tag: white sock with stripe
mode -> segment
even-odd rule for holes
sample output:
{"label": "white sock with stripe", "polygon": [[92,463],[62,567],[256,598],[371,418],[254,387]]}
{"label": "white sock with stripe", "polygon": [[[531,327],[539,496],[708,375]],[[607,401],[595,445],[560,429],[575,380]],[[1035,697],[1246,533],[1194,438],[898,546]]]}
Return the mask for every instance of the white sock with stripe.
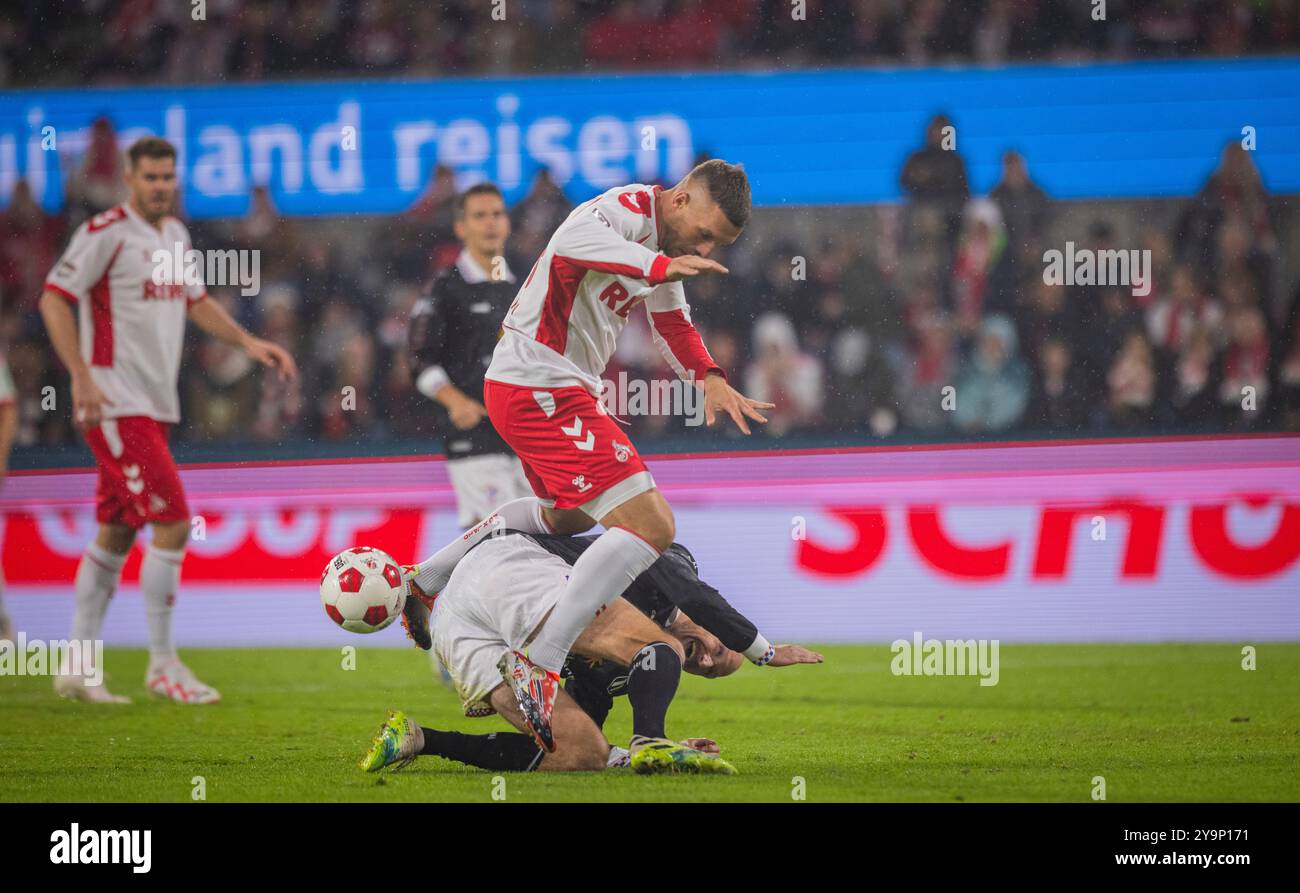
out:
{"label": "white sock with stripe", "polygon": [[147,548],[140,572],[140,584],[144,596],[146,617],[148,622],[150,661],[151,666],[176,656],[172,638],[172,615],[184,557],[184,550],[168,550],[159,548],[151,544]]}
{"label": "white sock with stripe", "polygon": [[605,531],[575,562],[568,584],[537,637],[528,648],[529,659],[543,668],[558,672],[574,642],[582,631],[603,608],[620,596],[637,577],[654,563],[660,555],[659,551],[640,536],[622,528],[614,527]]}
{"label": "white sock with stripe", "polygon": [[431,595],[441,591],[447,584],[456,566],[469,550],[498,530],[512,529],[527,533],[551,533],[542,516],[542,502],[537,496],[520,498],[504,504],[461,536],[419,564],[415,581],[424,592]]}

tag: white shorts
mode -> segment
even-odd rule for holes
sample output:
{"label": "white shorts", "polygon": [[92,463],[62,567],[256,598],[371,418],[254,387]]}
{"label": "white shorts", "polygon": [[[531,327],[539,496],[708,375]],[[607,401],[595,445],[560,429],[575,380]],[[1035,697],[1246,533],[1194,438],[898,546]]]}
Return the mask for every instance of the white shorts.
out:
{"label": "white shorts", "polygon": [[468,714],[489,708],[489,693],[503,682],[497,663],[509,650],[522,650],[561,596],[572,568],[564,561],[521,534],[488,538],[461,560],[436,602],[431,616],[433,651],[449,674]]}
{"label": "white shorts", "polygon": [[519,459],[513,454],[495,453],[448,460],[446,464],[449,478],[456,496],[459,524],[466,528],[472,526],[505,503],[521,497],[533,495],[533,491],[525,476]]}

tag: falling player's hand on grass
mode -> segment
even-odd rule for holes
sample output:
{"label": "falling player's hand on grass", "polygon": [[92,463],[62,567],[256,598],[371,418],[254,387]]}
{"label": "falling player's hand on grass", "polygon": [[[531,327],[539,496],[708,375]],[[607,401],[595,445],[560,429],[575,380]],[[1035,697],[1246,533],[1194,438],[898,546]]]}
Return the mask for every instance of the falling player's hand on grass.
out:
{"label": "falling player's hand on grass", "polygon": [[251,338],[246,345],[245,349],[249,356],[263,365],[277,370],[283,380],[290,381],[296,379],[298,370],[295,362],[290,354],[278,344],[263,339]]}
{"label": "falling player's hand on grass", "polygon": [[686,738],[681,743],[696,750],[710,754],[720,754],[720,748],[718,744],[711,739],[703,738]]}
{"label": "falling player's hand on grass", "polygon": [[693,255],[684,255],[671,259],[665,275],[666,281],[679,281],[683,279],[694,277],[702,273],[713,272],[725,274],[729,272],[727,268],[719,263],[705,258]]}
{"label": "falling player's hand on grass", "polygon": [[745,396],[730,386],[722,376],[714,374],[706,376],[704,382],[705,400],[704,404],[706,425],[713,427],[716,422],[716,415],[719,410],[726,412],[744,434],[749,435],[751,432],[745,417],[765,424],[768,420],[758,411],[762,409],[774,409],[774,404],[757,401]]}
{"label": "falling player's hand on grass", "polygon": [[71,385],[75,423],[84,430],[92,429],[102,421],[103,405],[113,405],[113,401],[107,398],[88,374],[73,377]]}
{"label": "falling player's hand on grass", "polygon": [[779,667],[800,664],[811,664],[823,662],[823,656],[819,653],[812,651],[801,646],[787,644],[774,646],[775,653],[773,659],[766,665],[772,667]]}

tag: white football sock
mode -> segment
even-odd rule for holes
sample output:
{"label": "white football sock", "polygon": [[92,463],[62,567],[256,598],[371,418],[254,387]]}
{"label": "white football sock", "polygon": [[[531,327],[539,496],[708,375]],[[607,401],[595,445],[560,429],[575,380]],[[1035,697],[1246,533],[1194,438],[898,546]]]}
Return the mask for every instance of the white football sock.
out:
{"label": "white football sock", "polygon": [[567,586],[538,635],[528,648],[529,660],[545,669],[558,672],[577,637],[603,608],[621,595],[636,578],[653,564],[661,553],[641,537],[623,528],[615,527],[605,531],[575,562]]}
{"label": "white football sock", "polygon": [[119,582],[121,570],[127,558],[127,554],[117,555],[92,542],[87,547],[78,566],[75,578],[75,606],[71,638],[75,640],[99,640],[108,604]]}
{"label": "white football sock", "polygon": [[527,533],[545,534],[551,532],[542,516],[542,503],[538,497],[530,496],[517,499],[502,505],[486,518],[459,537],[419,564],[415,582],[427,595],[439,592],[446,586],[456,566],[469,550],[498,530],[512,529]]}
{"label": "white football sock", "polygon": [[149,631],[150,666],[176,656],[171,634],[171,620],[184,557],[184,550],[165,550],[151,544],[147,548],[140,572],[140,583],[144,598]]}

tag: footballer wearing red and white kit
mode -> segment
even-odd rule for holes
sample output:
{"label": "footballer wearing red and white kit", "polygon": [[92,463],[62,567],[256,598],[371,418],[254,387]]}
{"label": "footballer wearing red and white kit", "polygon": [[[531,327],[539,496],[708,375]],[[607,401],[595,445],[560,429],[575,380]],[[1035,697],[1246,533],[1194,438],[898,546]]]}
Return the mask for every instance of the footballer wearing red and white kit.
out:
{"label": "footballer wearing red and white kit", "polygon": [[[145,684],[152,693],[185,703],[215,703],[220,695],[198,679],[178,658],[171,638],[171,618],[190,526],[189,509],[168,444],[169,428],[180,419],[177,385],[186,321],[192,320],[207,333],[243,348],[253,358],[289,377],[296,375],[294,360],[279,346],[251,336],[216,302],[208,299],[203,284],[159,283],[154,276],[160,250],[166,257],[191,248],[186,226],[170,215],[176,196],[175,148],[162,139],[145,137],[130,146],[126,176],[130,199],[81,224],[48,277],[39,304],[53,347],[71,375],[74,421],[83,432],[98,465],[97,536],[87,547],[77,571],[73,640],[98,640],[106,609],[138,530],[147,523],[154,529],[139,572],[149,629],[150,658]],[[88,681],[100,673],[69,673],[62,667],[55,681],[56,691],[68,698],[115,703],[127,701]]]}
{"label": "footballer wearing red and white kit", "polygon": [[699,165],[671,189],[637,185],[613,189],[577,207],[558,228],[522,286],[503,322],[503,332],[485,376],[484,401],[493,425],[519,457],[536,495],[506,504],[477,527],[421,564],[415,582],[428,593],[444,586],[460,557],[499,525],[534,533],[581,533],[600,521],[607,530],[576,563],[563,596],[524,654],[515,654],[501,671],[543,747],[554,749],[548,721],[561,665],[581,629],[671,545],[675,531],[672,513],[630,440],[604,411],[599,399],[600,378],[630,313],[644,303],[656,343],[677,375],[703,389],[706,423],[713,424],[718,412],[726,412],[747,435],[749,420],[765,422],[759,410],[772,407],[735,392],[708,352],[691,320],[681,280],[705,273],[728,272],[708,255],[737,239],[751,211],[749,185],[743,169],[716,159]]}

